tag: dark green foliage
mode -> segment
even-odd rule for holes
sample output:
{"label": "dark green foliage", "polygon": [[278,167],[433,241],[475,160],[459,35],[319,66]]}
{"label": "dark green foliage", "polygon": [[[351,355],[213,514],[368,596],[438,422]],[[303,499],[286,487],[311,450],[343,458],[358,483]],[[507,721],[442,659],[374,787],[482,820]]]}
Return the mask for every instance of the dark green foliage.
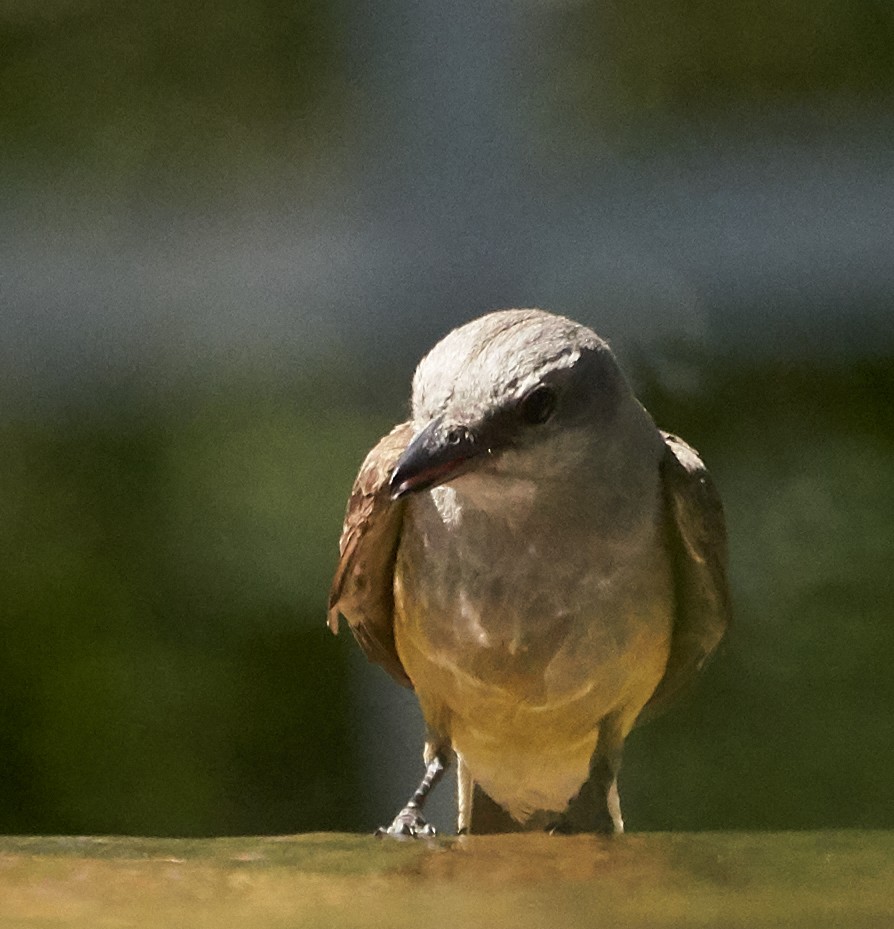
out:
{"label": "dark green foliage", "polygon": [[0,831],[189,834],[347,827],[357,819],[352,803],[343,655],[324,628],[325,602],[344,503],[354,469],[378,427],[344,414],[324,416],[308,397],[301,411],[283,394],[273,406],[268,395],[256,391],[225,398],[200,396],[149,412],[100,416],[85,409],[55,422],[3,425],[0,470],[0,604],[5,636],[0,658]]}
{"label": "dark green foliage", "polygon": [[820,3],[803,0],[732,0],[721,5],[700,0],[657,0],[646,3],[589,3],[569,5],[560,21],[555,43],[573,64],[567,87],[573,93],[564,102],[584,122],[617,129],[617,120],[690,119],[706,112],[730,114],[805,101],[835,108],[837,100],[876,102],[890,99],[894,79],[894,60],[889,53],[894,36],[894,13],[889,5],[875,0],[826,0]]}
{"label": "dark green foliage", "polygon": [[100,181],[155,194],[158,181],[177,185],[180,196],[188,196],[198,182],[211,190],[233,169],[260,171],[279,160],[286,162],[307,153],[326,127],[324,109],[331,109],[339,68],[333,8],[321,0],[222,0],[213,4],[185,4],[162,0],[113,2],[77,0],[42,4],[15,4],[0,13],[0,131],[11,152],[22,154],[24,167],[30,168],[36,151],[41,167],[76,159],[81,173],[95,171]]}

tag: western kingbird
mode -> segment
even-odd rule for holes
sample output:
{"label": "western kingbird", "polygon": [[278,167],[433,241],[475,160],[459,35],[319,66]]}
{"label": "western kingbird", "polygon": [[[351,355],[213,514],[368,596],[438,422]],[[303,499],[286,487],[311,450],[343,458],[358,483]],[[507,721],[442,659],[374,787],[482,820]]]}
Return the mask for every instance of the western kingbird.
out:
{"label": "western kingbird", "polygon": [[725,528],[720,498],[698,454],[680,438],[660,431],[634,396],[607,344],[587,327],[538,309],[492,312],[449,333],[422,359],[413,378],[412,417],[385,436],[366,457],[350,496],[329,603],[328,623],[335,633],[342,613],[365,653],[402,684],[414,688],[426,723],[425,775],[415,794],[384,833],[416,836],[434,834],[422,815],[425,797],[454,757],[458,767],[458,830],[477,833],[540,829],[563,832],[622,832],[617,777],[624,740],[635,724],[661,711],[697,673],[723,636],[729,617]]}

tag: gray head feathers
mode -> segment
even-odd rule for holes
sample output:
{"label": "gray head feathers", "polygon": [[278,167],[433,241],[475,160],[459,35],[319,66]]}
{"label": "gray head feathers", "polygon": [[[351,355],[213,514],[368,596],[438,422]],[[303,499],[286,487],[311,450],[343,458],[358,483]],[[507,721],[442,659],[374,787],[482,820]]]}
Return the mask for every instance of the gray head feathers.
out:
{"label": "gray head feathers", "polygon": [[566,318],[537,309],[511,309],[490,313],[454,330],[441,340],[420,362],[413,380],[413,417],[418,426],[444,413],[449,418],[459,410],[464,421],[473,420],[493,410],[518,400],[539,383],[575,366],[586,356],[585,364],[597,362],[592,374],[599,377],[595,367],[601,368],[607,381],[623,380],[607,343],[588,328]]}

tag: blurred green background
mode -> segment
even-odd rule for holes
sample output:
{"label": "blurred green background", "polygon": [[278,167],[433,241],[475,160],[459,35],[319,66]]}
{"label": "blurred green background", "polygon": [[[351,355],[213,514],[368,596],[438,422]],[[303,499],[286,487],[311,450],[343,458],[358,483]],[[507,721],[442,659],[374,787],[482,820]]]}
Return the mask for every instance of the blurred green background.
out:
{"label": "blurred green background", "polygon": [[701,450],[726,499],[736,625],[698,689],[676,710],[631,738],[621,786],[630,829],[894,827],[891,787],[894,632],[894,320],[892,314],[894,12],[872,0],[749,4],[519,2],[439,4],[390,1],[363,12],[341,2],[264,0],[190,8],[168,2],[12,1],[0,4],[0,578],[0,832],[195,835],[373,828],[413,789],[422,737],[409,700],[324,627],[326,595],[348,490],[365,451],[404,412],[414,360],[450,327],[496,306],[540,304],[583,320],[614,341],[655,420]]}

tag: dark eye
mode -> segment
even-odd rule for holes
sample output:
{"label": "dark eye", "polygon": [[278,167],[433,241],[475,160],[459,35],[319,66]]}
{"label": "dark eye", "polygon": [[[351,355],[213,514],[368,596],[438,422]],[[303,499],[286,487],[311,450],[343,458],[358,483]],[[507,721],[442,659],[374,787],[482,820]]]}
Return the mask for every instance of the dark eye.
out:
{"label": "dark eye", "polygon": [[469,436],[467,430],[462,427],[451,427],[446,434],[446,441],[448,445],[456,446],[465,441],[468,441]]}
{"label": "dark eye", "polygon": [[530,425],[537,425],[545,423],[552,415],[555,409],[557,400],[555,391],[547,386],[539,386],[526,395],[519,404],[519,414],[522,420]]}

